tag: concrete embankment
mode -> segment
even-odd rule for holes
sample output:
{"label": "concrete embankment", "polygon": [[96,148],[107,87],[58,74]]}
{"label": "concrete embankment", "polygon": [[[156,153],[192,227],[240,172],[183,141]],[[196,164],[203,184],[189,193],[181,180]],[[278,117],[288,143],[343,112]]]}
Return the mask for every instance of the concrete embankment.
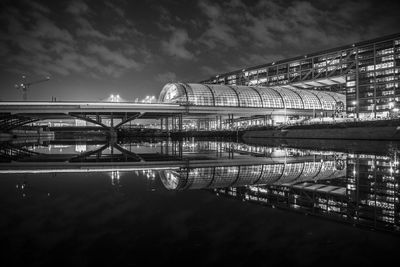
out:
{"label": "concrete embankment", "polygon": [[282,129],[258,130],[246,131],[243,135],[243,139],[271,138],[294,139],[336,139],[359,140],[400,140],[400,126],[381,126],[377,127],[359,127],[337,128],[319,128],[297,129]]}
{"label": "concrete embankment", "polygon": [[400,142],[393,142],[390,140],[355,140],[333,139],[285,139],[271,138],[265,137],[267,138],[243,138],[243,142],[249,145],[273,147],[284,147],[325,151],[333,151],[347,153],[382,155],[387,156],[388,151],[400,149]]}

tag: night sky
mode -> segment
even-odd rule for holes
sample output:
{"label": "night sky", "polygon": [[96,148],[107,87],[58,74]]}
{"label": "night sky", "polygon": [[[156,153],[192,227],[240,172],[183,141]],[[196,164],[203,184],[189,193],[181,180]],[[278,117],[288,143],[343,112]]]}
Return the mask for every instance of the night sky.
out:
{"label": "night sky", "polygon": [[118,93],[126,100],[133,101],[137,98],[141,99],[148,95],[158,95],[163,85],[170,81],[198,82],[216,74],[348,44],[355,42],[400,32],[400,4],[396,1],[361,1],[356,0],[290,1],[285,0],[255,1],[234,0],[228,1],[88,1],[7,1],[1,0],[0,23],[0,100],[22,100],[22,93],[13,86],[21,80],[21,75],[26,75],[26,80],[31,81],[50,76],[52,80],[31,86],[27,100],[51,100],[52,96],[60,100],[103,100],[113,93]]}

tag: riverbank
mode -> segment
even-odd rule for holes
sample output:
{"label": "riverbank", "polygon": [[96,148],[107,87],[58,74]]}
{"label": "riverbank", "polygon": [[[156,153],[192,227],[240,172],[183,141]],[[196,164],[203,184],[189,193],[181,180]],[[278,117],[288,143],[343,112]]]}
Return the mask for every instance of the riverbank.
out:
{"label": "riverbank", "polygon": [[295,139],[333,139],[356,140],[400,140],[400,120],[383,120],[381,121],[361,121],[321,124],[299,125],[291,125],[278,128],[267,127],[263,127],[247,130],[243,135],[243,139],[247,140],[251,139],[268,138]]}

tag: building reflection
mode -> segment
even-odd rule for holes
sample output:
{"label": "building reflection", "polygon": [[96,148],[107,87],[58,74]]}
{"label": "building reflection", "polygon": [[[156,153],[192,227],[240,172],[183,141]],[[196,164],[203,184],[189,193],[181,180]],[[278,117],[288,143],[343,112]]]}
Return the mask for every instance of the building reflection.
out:
{"label": "building reflection", "polygon": [[400,233],[399,176],[399,161],[397,153],[387,156],[382,156],[363,154],[346,154],[340,158],[333,156],[324,160],[304,161],[292,163],[283,163],[263,165],[239,166],[220,166],[205,168],[171,170],[163,171],[160,175],[161,181],[167,189],[176,190],[207,189],[219,195],[245,201],[266,205],[270,207],[296,211],[348,223],[357,226]]}
{"label": "building reflection", "polygon": [[303,182],[313,182],[321,180],[326,180],[345,177],[346,173],[346,167],[341,163],[338,169],[337,160],[321,160],[312,161],[303,161],[291,163],[264,164],[236,166],[218,166],[192,169],[184,168],[160,171],[160,178],[166,188],[176,190],[199,189],[209,189],[227,187],[234,187],[262,185],[269,185],[269,184],[290,186]]}

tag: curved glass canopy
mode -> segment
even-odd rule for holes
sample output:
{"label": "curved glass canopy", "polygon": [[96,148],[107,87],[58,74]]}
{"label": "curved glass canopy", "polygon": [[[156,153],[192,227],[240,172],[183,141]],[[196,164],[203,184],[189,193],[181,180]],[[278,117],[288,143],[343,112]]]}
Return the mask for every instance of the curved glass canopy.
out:
{"label": "curved glass canopy", "polygon": [[236,86],[204,84],[168,83],[162,90],[159,97],[159,102],[166,103],[187,103],[192,105],[207,106],[253,107],[262,108],[278,108],[301,109],[334,110],[337,102],[341,101],[345,104],[345,95],[332,92],[279,87],[264,87]]}

